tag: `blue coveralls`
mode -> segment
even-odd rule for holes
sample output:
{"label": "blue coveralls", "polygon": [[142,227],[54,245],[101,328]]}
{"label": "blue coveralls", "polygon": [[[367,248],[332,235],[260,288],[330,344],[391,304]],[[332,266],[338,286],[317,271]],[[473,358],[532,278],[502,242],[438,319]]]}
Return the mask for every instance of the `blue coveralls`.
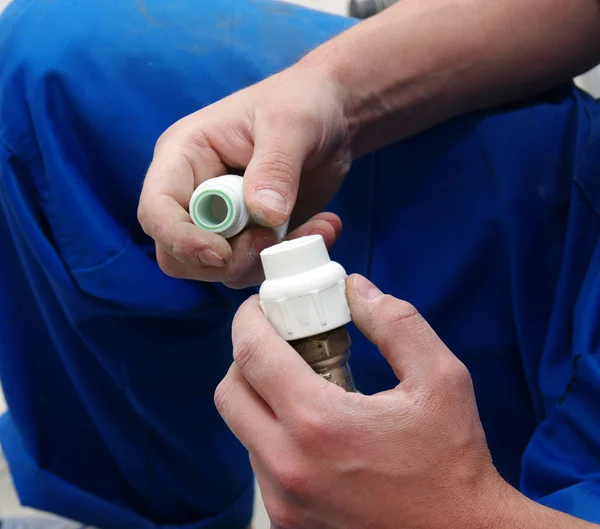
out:
{"label": "blue coveralls", "polygon": [[[217,285],[171,279],[158,270],[152,243],[136,222],[136,208],[143,177],[159,134],[177,119],[292,63],[308,50],[355,22],[347,19],[262,0],[16,0],[0,18],[0,372],[10,411],[0,422],[0,435],[22,502],[106,529],[170,527],[242,529],[251,520],[252,476],[245,451],[223,424],[213,405],[213,390],[231,362],[230,323],[237,306],[248,294]],[[350,272],[366,274],[385,291],[414,303],[472,374],[481,417],[497,469],[512,484],[540,503],[600,523],[600,111],[595,101],[568,85],[520,103],[458,119],[357,160],[331,207],[344,221],[344,232],[332,255]],[[394,374],[378,352],[354,331],[353,367],[359,388],[367,394],[396,385]]]}

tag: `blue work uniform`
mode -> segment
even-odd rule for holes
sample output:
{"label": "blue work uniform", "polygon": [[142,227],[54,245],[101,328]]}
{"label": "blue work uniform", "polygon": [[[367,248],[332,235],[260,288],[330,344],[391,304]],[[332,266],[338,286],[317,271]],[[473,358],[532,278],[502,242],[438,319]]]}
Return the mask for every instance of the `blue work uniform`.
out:
{"label": "blue work uniform", "polygon": [[[0,422],[0,437],[22,502],[106,529],[186,528],[191,529],[243,529],[251,519],[253,482],[247,454],[222,422],[213,404],[213,391],[231,363],[230,325],[234,312],[250,291],[230,291],[225,286],[168,278],[157,267],[153,243],[135,221],[138,197],[157,137],[177,119],[291,64],[310,49],[353,24],[353,20],[263,0],[14,0],[0,20],[0,373],[10,410]],[[516,104],[459,118],[357,160],[330,207],[344,222],[343,234],[331,255],[349,271],[365,274],[387,292],[412,302],[470,371],[493,460],[503,477],[534,500],[587,520],[600,521],[600,111],[594,99],[569,85]],[[387,389],[398,382],[375,348],[353,329],[353,368],[358,386],[365,394]]]}

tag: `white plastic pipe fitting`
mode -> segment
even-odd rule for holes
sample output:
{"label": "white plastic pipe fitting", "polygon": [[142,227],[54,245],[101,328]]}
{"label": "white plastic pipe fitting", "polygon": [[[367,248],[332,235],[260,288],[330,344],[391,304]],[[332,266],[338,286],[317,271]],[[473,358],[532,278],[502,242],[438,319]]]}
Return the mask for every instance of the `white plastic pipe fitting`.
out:
{"label": "white plastic pipe fitting", "polygon": [[261,286],[259,294],[260,305],[267,318],[280,336],[287,341],[299,339],[320,334],[343,326],[352,320],[346,297],[346,271],[338,262],[331,261],[323,239],[320,235],[311,235],[283,242],[262,251],[260,255],[266,279]]}
{"label": "white plastic pipe fitting", "polygon": [[[208,179],[197,187],[191,197],[189,205],[189,212],[194,224],[202,229],[218,234],[227,239],[235,236],[245,229],[251,222],[250,214],[244,200],[243,189],[243,177],[236,175],[224,175],[219,177]],[[287,233],[288,223],[275,229],[279,240],[283,239]]]}
{"label": "white plastic pipe fitting", "polygon": [[190,199],[189,210],[190,215],[195,225],[207,231],[217,233],[226,238],[235,236],[248,226],[251,219],[243,198],[243,178],[236,175],[225,175],[207,180],[198,186]]}

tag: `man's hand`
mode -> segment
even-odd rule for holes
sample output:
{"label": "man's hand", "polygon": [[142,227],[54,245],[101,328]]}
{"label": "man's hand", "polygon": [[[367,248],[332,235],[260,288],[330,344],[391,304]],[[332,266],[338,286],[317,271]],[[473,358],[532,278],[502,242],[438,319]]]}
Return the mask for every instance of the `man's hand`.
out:
{"label": "man's hand", "polygon": [[[460,114],[533,94],[567,80],[594,65],[600,58],[600,4],[595,0],[506,0],[502,2],[482,2],[478,0],[405,0],[319,46],[291,68],[182,119],[166,131],[158,141],[139,204],[139,219],[144,231],[156,241],[159,266],[171,276],[221,282],[237,288],[260,282],[259,252],[275,242],[273,230],[256,227],[229,241],[193,226],[187,208],[193,189],[203,181],[233,170],[245,170],[245,197],[255,223],[264,227],[282,226],[294,210],[293,224],[300,225],[319,212],[335,194],[353,158]],[[340,231],[340,220],[327,214],[313,218],[289,236],[320,233],[330,246]]]}
{"label": "man's hand", "polygon": [[[263,249],[277,242],[272,227],[282,226],[294,211],[292,225],[299,226],[288,238],[312,234],[321,234],[329,247],[335,242],[341,229],[341,222],[336,215],[321,212],[336,192],[351,164],[348,127],[344,112],[343,91],[323,74],[296,66],[182,119],[167,130],[158,141],[141,196],[138,214],[143,230],[156,241],[158,262],[164,272],[175,277],[222,282],[236,288],[259,283],[263,275],[257,257]],[[227,173],[233,170],[244,171],[244,194],[252,217],[257,225],[228,241],[216,234],[206,232],[193,225],[187,210],[192,191],[204,180]]]}
{"label": "man's hand", "polygon": [[410,304],[381,293],[372,283],[358,275],[347,280],[349,302],[355,324],[381,351],[401,381],[395,388],[372,396],[350,393],[316,375],[291,346],[276,335],[253,297],[240,308],[233,325],[234,362],[215,394],[215,403],[226,422],[248,450],[274,528],[287,529],[488,529],[590,529],[596,526],[542,506],[524,497],[501,478],[492,463],[478,414],[470,376],[464,365],[448,350],[428,324]]}
{"label": "man's hand", "polygon": [[348,294],[354,321],[363,333],[377,345],[402,382],[394,389],[372,396],[349,393],[319,377],[288,344],[276,335],[263,315],[255,298],[251,298],[240,309],[233,324],[234,364],[216,391],[215,402],[226,422],[250,452],[267,510],[275,527],[292,528],[469,528],[468,520],[477,520],[481,527],[494,527],[483,523],[496,508],[503,490],[510,488],[498,475],[492,463],[478,414],[469,374],[466,368],[445,346],[417,311],[408,303],[383,294],[362,276],[354,276],[348,280]]}

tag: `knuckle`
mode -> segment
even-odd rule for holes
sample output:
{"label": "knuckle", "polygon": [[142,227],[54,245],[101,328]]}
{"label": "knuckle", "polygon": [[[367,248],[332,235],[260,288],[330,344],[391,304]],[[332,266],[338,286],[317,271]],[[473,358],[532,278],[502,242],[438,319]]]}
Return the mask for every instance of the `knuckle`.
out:
{"label": "knuckle", "polygon": [[278,150],[274,150],[264,155],[256,162],[256,172],[269,174],[269,179],[284,183],[287,183],[295,176],[296,170],[290,155]]}
{"label": "knuckle", "polygon": [[157,241],[162,241],[164,240],[167,229],[164,222],[153,212],[151,200],[147,203],[147,200],[142,199],[138,205],[137,214],[137,220],[145,234]]}
{"label": "knuckle", "polygon": [[265,341],[260,332],[255,331],[253,332],[247,332],[236,338],[233,348],[233,358],[237,365],[243,370],[249,367],[252,363],[256,362],[256,357]]}
{"label": "knuckle", "polygon": [[307,407],[295,418],[295,432],[298,442],[308,450],[314,447],[317,447],[335,440],[341,433],[334,415],[318,409]]}
{"label": "knuckle", "polygon": [[172,135],[171,129],[167,129],[160,135],[155,144],[153,153],[154,157],[158,156],[170,142],[170,139]]}
{"label": "knuckle", "polygon": [[350,150],[340,149],[338,155],[334,158],[331,166],[331,170],[333,174],[340,174],[344,175],[348,173],[352,165],[352,154]]}
{"label": "knuckle", "polygon": [[456,382],[460,387],[464,388],[468,387],[469,389],[472,385],[472,381],[470,373],[467,367],[461,362],[457,361],[457,365],[455,371],[454,378]]}
{"label": "knuckle", "polygon": [[470,387],[472,383],[470,374],[466,366],[459,360],[455,357],[451,357],[444,361],[437,364],[437,377],[439,382],[447,388],[460,389],[464,389]]}
{"label": "knuckle", "polygon": [[215,390],[214,397],[214,403],[217,409],[221,415],[225,414],[228,408],[230,397],[229,383],[225,379],[220,382]]}
{"label": "knuckle", "polygon": [[410,303],[404,300],[395,298],[389,295],[385,295],[381,302],[383,306],[382,309],[382,314],[384,314],[384,322],[388,325],[404,324],[406,321],[419,316],[417,309]]}
{"label": "knuckle", "polygon": [[280,501],[276,505],[267,505],[267,510],[272,526],[278,529],[296,529],[299,527],[300,523],[299,517],[295,509],[285,502]]}
{"label": "knuckle", "polygon": [[170,246],[173,257],[182,262],[191,260],[191,256],[197,251],[194,242],[191,240],[184,234],[177,234],[172,237],[172,241]]}
{"label": "knuckle", "polygon": [[162,133],[158,138],[155,144],[154,149],[154,154],[155,156],[163,149],[172,145],[174,136],[175,136],[176,132],[180,127],[181,119],[173,124]]}
{"label": "knuckle", "polygon": [[166,244],[169,239],[169,229],[165,223],[161,221],[161,219],[154,217],[148,212],[145,216],[147,229],[147,233],[156,241]]}
{"label": "knuckle", "polygon": [[278,488],[288,496],[295,498],[306,498],[311,491],[310,480],[308,473],[303,465],[296,460],[286,462],[280,462],[275,469],[273,475]]}
{"label": "knuckle", "polygon": [[397,338],[398,333],[402,332],[415,321],[419,319],[420,315],[416,308],[409,302],[395,298],[389,295],[385,295],[378,301],[378,305],[375,309],[380,330],[382,342],[393,341]]}
{"label": "knuckle", "polygon": [[272,129],[286,128],[298,123],[298,121],[304,120],[305,112],[303,112],[291,105],[279,103],[268,108],[263,114],[266,125]]}

